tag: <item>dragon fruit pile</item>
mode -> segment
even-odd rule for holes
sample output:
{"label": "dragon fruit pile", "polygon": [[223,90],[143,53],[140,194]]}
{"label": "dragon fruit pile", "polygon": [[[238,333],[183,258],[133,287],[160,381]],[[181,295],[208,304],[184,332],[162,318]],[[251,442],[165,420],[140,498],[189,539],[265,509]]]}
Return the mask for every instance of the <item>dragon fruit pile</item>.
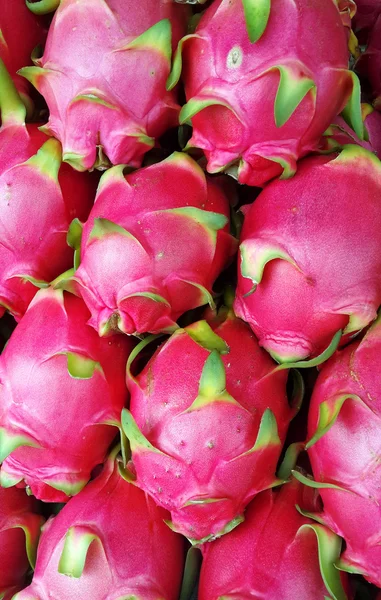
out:
{"label": "dragon fruit pile", "polygon": [[381,153],[381,0],[0,0],[0,600],[376,600],[381,598]]}

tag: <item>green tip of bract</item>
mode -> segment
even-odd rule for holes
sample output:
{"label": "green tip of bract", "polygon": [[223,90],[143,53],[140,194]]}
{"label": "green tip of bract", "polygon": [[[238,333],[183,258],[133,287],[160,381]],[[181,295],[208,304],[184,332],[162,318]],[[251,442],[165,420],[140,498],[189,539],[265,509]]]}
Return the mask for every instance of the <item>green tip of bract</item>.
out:
{"label": "green tip of bract", "polygon": [[209,397],[218,396],[225,390],[226,382],[225,368],[219,353],[217,350],[213,350],[205,362],[199,384],[199,395]]}
{"label": "green tip of bract", "polygon": [[25,163],[35,167],[43,174],[58,182],[58,175],[62,160],[62,151],[60,142],[54,138],[50,138],[47,142],[44,143],[35,155],[34,155]]}
{"label": "green tip of bract", "polygon": [[163,19],[155,24],[129,43],[129,44],[120,50],[140,49],[151,48],[156,52],[161,52],[170,63],[171,59],[172,51],[171,41],[172,35],[170,19]]}
{"label": "green tip of bract", "polygon": [[6,68],[4,62],[0,59],[0,112],[2,125],[5,126],[9,124],[24,124],[26,115],[26,108],[14,85],[13,81]]}
{"label": "green tip of bract", "polygon": [[44,15],[52,12],[56,10],[60,4],[60,0],[40,0],[36,2],[31,2],[26,0],[26,4],[30,11],[37,15]]}
{"label": "green tip of bract", "polygon": [[335,566],[335,561],[339,559],[342,543],[341,538],[325,527],[319,524],[306,524],[301,526],[298,531],[298,535],[302,535],[311,530],[315,533],[317,539],[320,570],[324,583],[332,599],[337,600],[347,600],[346,594],[343,588],[339,572]]}
{"label": "green tip of bract", "polygon": [[349,76],[352,78],[352,91],[346,106],[342,112],[342,116],[349,126],[353,129],[360,140],[364,140],[364,126],[361,108],[361,89],[360,82],[356,74],[352,71],[348,71]]}
{"label": "green tip of bract", "polygon": [[88,550],[92,542],[96,540],[101,543],[99,538],[96,534],[92,532],[90,528],[83,526],[73,526],[68,531],[66,535],[64,547],[60,559],[58,567],[58,572],[61,574],[76,578],[81,577],[85,567]]}
{"label": "green tip of bract", "polygon": [[211,351],[215,350],[222,354],[226,354],[229,352],[229,348],[225,341],[216,334],[211,328],[206,321],[199,321],[195,323],[188,326],[185,330],[188,335],[198,344],[204,348]]}
{"label": "green tip of bract", "polygon": [[293,69],[283,65],[272,68],[278,70],[280,74],[280,79],[274,106],[274,114],[276,126],[281,127],[287,122],[307,94],[312,90],[317,90],[313,80],[304,75],[295,75]]}
{"label": "green tip of bract", "polygon": [[0,428],[0,463],[4,461],[13,451],[22,446],[27,446],[36,448],[40,446],[35,440],[27,435],[13,435],[8,433],[5,428]]}
{"label": "green tip of bract", "polygon": [[262,36],[266,28],[270,14],[271,6],[271,0],[242,0],[247,30],[251,44],[257,42]]}
{"label": "green tip of bract", "polygon": [[101,364],[89,358],[74,352],[67,352],[67,367],[69,375],[73,378],[78,379],[91,379],[93,376],[96,369],[101,370]]}

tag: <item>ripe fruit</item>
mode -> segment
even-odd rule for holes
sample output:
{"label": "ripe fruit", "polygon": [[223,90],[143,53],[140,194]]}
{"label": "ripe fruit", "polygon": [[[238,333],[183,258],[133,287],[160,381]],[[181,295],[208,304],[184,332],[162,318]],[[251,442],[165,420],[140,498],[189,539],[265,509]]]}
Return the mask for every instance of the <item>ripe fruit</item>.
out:
{"label": "ripe fruit", "polygon": [[171,527],[197,544],[214,539],[230,531],[242,521],[245,506],[260,491],[276,484],[275,470],[289,423],[296,410],[288,405],[286,392],[286,372],[274,372],[275,365],[269,356],[261,349],[249,328],[229,312],[221,323],[212,324],[214,331],[204,320],[177,331],[156,352],[139,374],[135,377],[131,371],[132,360],[145,345],[145,340],[132,353],[128,364],[127,382],[131,397],[130,411],[123,410],[122,425],[131,445],[132,461],[129,465],[131,479],[154,498],[157,504],[171,511]]}
{"label": "ripe fruit", "polygon": [[95,203],[83,230],[81,240],[79,222],[74,222],[68,241],[80,251],[80,264],[73,277],[74,288],[84,299],[92,315],[90,323],[102,336],[117,330],[129,334],[170,332],[177,328],[176,321],[185,311],[213,302],[211,294],[214,281],[233,256],[237,242],[229,233],[229,204],[221,181],[208,179],[198,164],[185,154],[176,152],[164,161],[126,175],[122,166],[111,168],[101,178]]}
{"label": "ripe fruit", "polygon": [[[352,92],[358,93],[358,82],[355,75],[348,70],[348,28],[343,26],[342,17],[347,25],[348,2],[325,0],[307,3],[303,0],[278,0],[266,1],[250,3],[249,34],[253,44],[249,39],[242,0],[216,0],[204,13],[194,33],[186,36],[181,40],[168,85],[170,89],[178,80],[182,69],[187,101],[180,114],[180,123],[192,121],[193,135],[187,146],[202,148],[208,160],[207,170],[211,173],[226,171],[245,184],[261,186],[273,177],[288,178],[296,172],[296,160],[317,149],[320,137],[337,114],[342,111]],[[362,126],[359,110],[359,102],[353,101],[347,111],[347,117],[351,119],[358,134],[362,138]],[[344,16],[340,15],[337,4],[343,5]]]}
{"label": "ripe fruit", "polygon": [[234,306],[235,313],[250,324],[263,347],[281,362],[303,359],[310,355],[315,356],[324,350],[338,331],[351,336],[375,319],[381,300],[381,215],[379,203],[381,191],[381,163],[375,155],[359,146],[349,145],[338,155],[307,158],[301,162],[298,172],[291,181],[272,181],[252,204],[245,208],[245,218],[241,238],[237,295]]}
{"label": "ripe fruit", "polygon": [[63,502],[83,488],[90,478],[92,469],[104,460],[110,445],[117,433],[121,410],[128,398],[124,380],[125,366],[131,342],[121,335],[107,340],[99,338],[95,331],[86,324],[90,314],[82,300],[70,294],[49,288],[39,291],[12,335],[0,358],[0,458],[3,462],[0,473],[0,484],[6,488],[17,484],[26,485],[37,498],[47,502]]}

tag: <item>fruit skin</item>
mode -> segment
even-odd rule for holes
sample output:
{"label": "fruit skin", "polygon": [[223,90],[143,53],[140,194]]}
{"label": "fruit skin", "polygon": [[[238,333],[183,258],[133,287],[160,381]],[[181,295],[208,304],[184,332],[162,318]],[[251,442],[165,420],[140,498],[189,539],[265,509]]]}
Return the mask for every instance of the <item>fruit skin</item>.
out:
{"label": "fruit skin", "polygon": [[30,97],[30,85],[24,78],[17,74],[17,71],[28,64],[32,64],[31,55],[34,48],[45,41],[46,35],[46,30],[42,21],[29,11],[24,0],[18,0],[11,2],[7,0],[0,0],[0,59],[2,59],[14,82],[18,91],[27,107],[31,111],[34,106]]}
{"label": "fruit skin", "polygon": [[21,318],[40,286],[45,286],[72,265],[73,253],[65,240],[72,218],[87,218],[94,199],[98,178],[92,174],[79,174],[68,165],[62,165],[61,145],[57,140],[47,138],[34,124],[25,125],[25,109],[1,60],[0,61],[0,103],[2,122],[0,132],[0,317],[7,308],[17,319]]}
{"label": "fruit skin", "polygon": [[381,14],[380,14],[374,24],[369,35],[366,49],[359,59],[356,64],[356,69],[360,75],[367,79],[370,85],[372,94],[373,105],[377,110],[381,111]]}
{"label": "fruit skin", "polygon": [[298,172],[292,180],[271,182],[246,211],[241,237],[237,293],[234,308],[237,315],[248,322],[257,336],[261,345],[280,362],[298,360],[317,355],[328,346],[336,332],[342,330],[347,339],[375,319],[381,300],[381,243],[379,234],[381,219],[379,207],[381,163],[376,156],[359,146],[347,145],[339,155],[306,158],[301,162]]}
{"label": "fruit skin", "polygon": [[362,339],[337,352],[322,368],[313,392],[308,421],[308,452],[315,480],[339,487],[319,489],[324,505],[324,512],[319,515],[333,530],[346,540],[346,548],[339,565],[342,569],[361,573],[369,582],[381,587],[381,550],[380,541],[381,519],[379,505],[381,498],[380,490],[381,472],[378,455],[381,424],[381,397],[379,383],[381,340],[381,323],[379,317]]}
{"label": "fruit skin", "polygon": [[178,600],[184,560],[184,542],[182,538],[169,530],[164,521],[167,515],[163,509],[157,507],[147,495],[123,479],[119,471],[120,462],[110,457],[101,474],[65,506],[59,514],[49,523],[42,535],[34,577],[31,585],[15,596],[14,600],[47,600],[53,597],[57,600],[71,600],[86,598],[94,600],[120,600],[124,598],[138,598],[142,600]]}
{"label": "fruit skin", "polygon": [[43,517],[37,513],[37,504],[33,498],[26,495],[25,491],[16,488],[8,489],[0,488],[0,597],[10,600],[19,587],[24,584],[25,577],[30,567],[34,568],[37,546],[41,527],[44,521]]}
{"label": "fruit skin", "polygon": [[221,182],[207,178],[198,164],[185,154],[175,152],[168,159],[125,176],[121,165],[110,169],[102,176],[94,206],[84,227],[81,242],[73,234],[72,245],[80,248],[80,265],[74,275],[73,282],[77,293],[81,294],[92,314],[90,324],[103,336],[118,329],[128,334],[170,332],[177,328],[176,320],[186,311],[213,301],[211,295],[213,282],[233,256],[238,243],[229,233],[229,203]]}
{"label": "fruit skin", "polygon": [[103,169],[112,164],[126,163],[135,167],[140,166],[144,154],[168,128],[177,124],[179,108],[174,93],[166,92],[165,83],[171,68],[171,38],[175,44],[185,30],[185,9],[168,0],[148,0],[138,5],[132,0],[87,0],[85,4],[74,0],[62,0],[50,27],[43,56],[35,61],[37,66],[21,69],[20,74],[29,79],[44,97],[49,107],[50,119],[44,130],[62,141],[64,160],[80,171],[97,167]]}
{"label": "fruit skin", "polygon": [[100,339],[94,330],[86,324],[90,314],[82,300],[70,294],[49,288],[38,292],[25,315],[17,326],[0,358],[0,458],[3,462],[0,474],[0,485],[7,487],[17,484],[27,485],[36,497],[46,502],[63,502],[83,488],[89,479],[93,468],[104,461],[109,445],[117,434],[121,410],[128,398],[124,379],[126,360],[132,344],[126,337],[116,336],[107,340]]}
{"label": "fruit skin", "polygon": [[273,373],[275,365],[269,356],[260,348],[250,329],[230,312],[222,323],[212,323],[213,330],[204,320],[177,331],[156,352],[139,374],[135,377],[131,371],[131,362],[139,347],[131,355],[127,370],[127,383],[130,393],[130,411],[124,410],[122,414],[122,426],[131,446],[132,458],[128,466],[133,480],[142,489],[150,494],[158,504],[171,512],[171,527],[184,535],[194,544],[212,540],[228,532],[242,521],[245,507],[255,494],[275,484],[275,471],[288,425],[296,409],[289,406],[286,393],[286,371]]}
{"label": "fruit skin", "polygon": [[216,0],[204,13],[194,33],[185,37],[181,42],[168,85],[169,89],[179,79],[181,70],[181,56],[187,102],[180,114],[180,122],[192,121],[193,135],[187,146],[202,148],[208,160],[207,171],[214,173],[224,170],[236,177],[242,183],[258,186],[277,176],[290,177],[296,170],[296,161],[318,147],[319,139],[334,118],[344,107],[351,93],[355,76],[348,71],[347,27],[343,27],[342,18],[347,22],[347,15],[341,17],[335,2],[328,0],[306,4],[304,0],[272,0],[269,19],[262,36],[256,43],[250,43],[246,28],[242,0]]}
{"label": "fruit skin", "polygon": [[[317,509],[316,497],[313,490],[306,488],[295,479],[275,491],[267,490],[257,495],[245,512],[245,522],[228,535],[213,543],[205,545],[199,588],[199,600],[217,600],[223,598],[227,600],[290,600],[305,598],[346,600],[347,596],[342,585],[347,586],[346,576],[341,576],[334,566],[333,561],[340,556],[341,540],[327,528],[298,512],[296,505],[307,511]],[[322,561],[322,573],[319,564],[319,557]],[[324,584],[323,573],[328,585]]]}

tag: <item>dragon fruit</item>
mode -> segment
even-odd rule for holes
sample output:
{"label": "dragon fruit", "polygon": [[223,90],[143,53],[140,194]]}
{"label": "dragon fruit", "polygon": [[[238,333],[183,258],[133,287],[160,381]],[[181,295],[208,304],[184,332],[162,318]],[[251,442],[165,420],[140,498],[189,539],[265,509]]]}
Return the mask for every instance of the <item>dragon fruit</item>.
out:
{"label": "dragon fruit", "polygon": [[61,146],[57,140],[47,138],[35,125],[25,125],[25,109],[1,60],[0,61],[0,103],[2,122],[0,134],[0,316],[7,309],[19,320],[40,286],[44,286],[72,264],[73,252],[67,245],[66,238],[70,223],[75,216],[86,220],[93,202],[98,178],[91,174],[79,174],[68,165],[61,165]]}
{"label": "dragon fruit", "polygon": [[141,342],[131,354],[127,369],[127,383],[131,396],[130,411],[124,410],[122,414],[122,426],[131,446],[132,460],[128,465],[131,480],[154,498],[157,504],[171,511],[171,527],[184,535],[194,544],[212,540],[230,531],[242,521],[245,506],[260,491],[276,484],[275,471],[288,425],[296,410],[287,401],[285,371],[274,371],[274,362],[259,346],[249,327],[229,312],[224,320],[211,323],[212,327],[204,320],[177,331],[160,347],[137,377],[131,371],[132,361],[148,341]]}
{"label": "dragon fruit", "polygon": [[95,204],[84,227],[81,242],[79,238],[80,228],[78,221],[74,221],[68,241],[77,248],[81,245],[79,266],[72,282],[85,301],[92,315],[89,323],[103,336],[117,329],[129,334],[166,331],[171,332],[177,327],[176,320],[185,311],[212,302],[211,287],[214,281],[236,250],[236,241],[229,233],[229,203],[220,181],[207,179],[201,168],[187,154],[175,153],[166,160],[125,176],[121,165],[110,169],[101,177]]}
{"label": "dragon fruit", "polygon": [[317,516],[346,540],[346,549],[337,566],[342,569],[362,574],[367,580],[381,587],[381,536],[380,489],[381,473],[379,450],[381,427],[381,395],[379,381],[381,342],[381,321],[379,317],[362,339],[337,352],[322,368],[313,392],[308,421],[309,442],[307,448],[313,471],[324,505],[324,512]]}
{"label": "dragon fruit", "polygon": [[107,340],[102,339],[86,323],[90,315],[82,300],[71,294],[49,288],[38,292],[10,339],[0,358],[0,458],[3,462],[0,473],[0,484],[6,488],[16,484],[25,485],[38,498],[44,501],[63,502],[83,488],[89,479],[93,468],[104,461],[110,444],[115,437],[120,420],[120,412],[126,401],[125,367],[131,343],[125,336],[115,336]]}
{"label": "dragon fruit", "polygon": [[42,516],[37,513],[35,500],[27,496],[24,490],[0,488],[0,598],[10,599],[16,591],[15,587],[24,585],[26,575],[30,567],[34,567],[36,551],[41,527],[44,520]]}
{"label": "dragon fruit", "polygon": [[34,48],[45,41],[46,35],[46,31],[41,20],[30,12],[27,7],[24,0],[16,0],[12,2],[8,0],[0,0],[0,56],[11,76],[24,103],[32,113],[33,103],[30,97],[29,83],[24,78],[17,74],[18,70],[26,65],[31,63],[31,54]]}
{"label": "dragon fruit", "polygon": [[[180,121],[193,123],[193,135],[187,147],[202,148],[208,160],[207,171],[214,173],[224,170],[236,177],[243,184],[261,186],[275,176],[289,177],[296,171],[296,160],[318,147],[320,137],[335,117],[345,106],[351,94],[357,99],[359,85],[356,76],[348,70],[348,28],[343,26],[342,17],[348,23],[348,16],[340,14],[335,0],[323,0],[306,4],[304,0],[272,0],[270,10],[270,0],[251,3],[246,12],[251,42],[246,29],[242,0],[216,0],[204,13],[194,33],[186,36],[180,42],[168,84],[169,90],[178,82],[182,68],[187,101],[180,114]],[[354,98],[347,108],[347,118],[351,120],[358,135],[362,138],[362,126],[358,102]],[[340,0],[338,4],[345,12],[354,3]]]}
{"label": "dragon fruit", "polygon": [[135,167],[140,166],[143,156],[166,129],[177,124],[179,108],[174,94],[166,91],[165,84],[171,68],[172,47],[184,32],[184,7],[179,7],[170,0],[147,0],[140,4],[132,0],[88,0],[84,3],[76,0],[62,0],[50,27],[43,56],[35,61],[37,66],[23,68],[19,72],[30,81],[44,97],[49,107],[50,119],[44,130],[61,141],[63,148],[63,159],[79,170],[98,168],[102,169],[112,164],[127,163]]}
{"label": "dragon fruit", "polygon": [[223,598],[227,600],[284,600],[307,599],[321,600],[326,599],[347,600],[345,589],[348,580],[334,568],[334,561],[339,557],[341,546],[341,539],[323,525],[316,523],[298,512],[296,505],[308,510],[314,510],[316,506],[316,495],[313,490],[306,488],[295,480],[282,486],[279,491],[268,490],[261,493],[250,504],[245,515],[245,522],[228,535],[205,547],[199,587],[199,600],[217,600]]}
{"label": "dragon fruit", "polygon": [[381,192],[381,163],[375,155],[360,146],[347,145],[339,155],[313,157],[302,160],[297,174],[291,181],[272,181],[252,204],[245,209],[245,218],[241,238],[237,295],[234,308],[237,315],[250,323],[261,344],[279,362],[298,360],[318,354],[343,332],[345,341],[376,318],[378,308],[381,303],[381,213],[379,209],[379,199]]}
{"label": "dragon fruit", "polygon": [[360,75],[367,79],[371,87],[373,103],[374,107],[381,111],[381,13],[370,32],[366,51],[361,56],[356,64],[356,68]]}
{"label": "dragon fruit", "polygon": [[87,598],[93,600],[134,600],[178,600],[184,561],[184,540],[165,526],[166,512],[156,506],[147,495],[123,479],[119,471],[119,463],[111,456],[107,462],[102,473],[64,507],[60,513],[47,526],[42,535],[32,584],[14,597],[14,600],[71,600]]}

